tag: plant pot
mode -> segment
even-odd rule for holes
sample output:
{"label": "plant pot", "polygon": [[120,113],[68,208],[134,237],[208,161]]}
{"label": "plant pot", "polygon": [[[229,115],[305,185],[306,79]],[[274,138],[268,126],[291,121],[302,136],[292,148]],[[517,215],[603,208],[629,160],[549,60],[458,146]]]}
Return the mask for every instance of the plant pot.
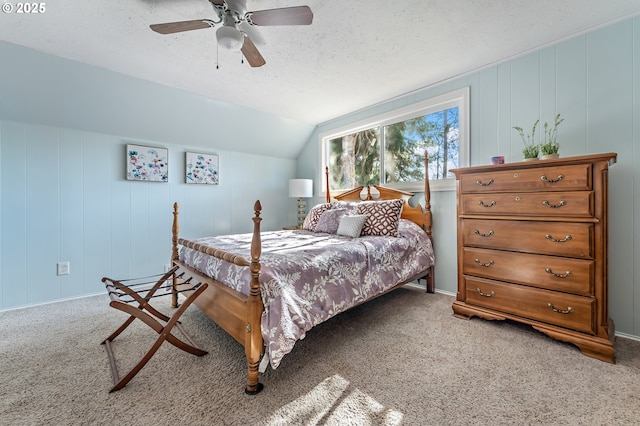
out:
{"label": "plant pot", "polygon": [[559,154],[557,153],[553,154],[543,154],[541,157],[542,160],[555,159],[559,158]]}
{"label": "plant pot", "polygon": [[530,158],[524,158],[523,162],[524,161],[534,161],[538,160],[538,157],[532,157]]}

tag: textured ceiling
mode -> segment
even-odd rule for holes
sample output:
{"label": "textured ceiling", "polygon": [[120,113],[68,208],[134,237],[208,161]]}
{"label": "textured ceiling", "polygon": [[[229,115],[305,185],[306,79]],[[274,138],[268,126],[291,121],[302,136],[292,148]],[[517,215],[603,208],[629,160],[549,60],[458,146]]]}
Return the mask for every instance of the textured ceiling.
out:
{"label": "textured ceiling", "polygon": [[246,0],[249,11],[308,4],[315,15],[311,26],[252,27],[249,34],[266,61],[265,67],[253,68],[242,62],[240,54],[216,48],[214,28],[161,36],[148,28],[150,24],[214,17],[213,9],[207,0],[67,0],[47,3],[43,14],[0,13],[0,39],[62,57],[93,65],[220,100],[242,105],[306,123],[316,124],[528,51],[552,42],[640,12],[640,0],[396,0]]}

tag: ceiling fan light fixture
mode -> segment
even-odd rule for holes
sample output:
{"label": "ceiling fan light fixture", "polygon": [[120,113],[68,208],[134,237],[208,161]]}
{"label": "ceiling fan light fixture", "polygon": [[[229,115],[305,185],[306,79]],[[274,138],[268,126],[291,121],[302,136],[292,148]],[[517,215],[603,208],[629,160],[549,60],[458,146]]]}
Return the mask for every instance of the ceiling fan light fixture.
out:
{"label": "ceiling fan light fixture", "polygon": [[219,46],[225,49],[233,51],[240,51],[243,45],[244,41],[244,36],[241,31],[233,26],[224,25],[216,30],[216,35]]}

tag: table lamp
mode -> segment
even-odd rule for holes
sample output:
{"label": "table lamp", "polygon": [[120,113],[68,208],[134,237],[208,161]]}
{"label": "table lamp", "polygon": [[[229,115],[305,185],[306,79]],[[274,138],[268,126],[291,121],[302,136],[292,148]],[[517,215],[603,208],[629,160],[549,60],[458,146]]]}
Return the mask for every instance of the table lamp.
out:
{"label": "table lamp", "polygon": [[302,228],[306,215],[305,202],[306,204],[305,198],[310,198],[313,194],[313,181],[310,179],[291,179],[289,182],[289,197],[297,198],[298,202],[297,204],[298,212],[298,228]]}

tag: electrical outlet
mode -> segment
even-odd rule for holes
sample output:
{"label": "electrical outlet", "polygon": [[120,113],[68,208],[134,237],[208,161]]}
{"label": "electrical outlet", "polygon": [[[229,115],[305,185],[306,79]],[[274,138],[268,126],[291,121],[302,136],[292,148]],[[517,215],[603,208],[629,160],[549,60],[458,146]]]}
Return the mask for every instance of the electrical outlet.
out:
{"label": "electrical outlet", "polygon": [[70,262],[66,261],[64,262],[58,262],[57,265],[57,274],[58,276],[62,275],[66,275],[70,274]]}

